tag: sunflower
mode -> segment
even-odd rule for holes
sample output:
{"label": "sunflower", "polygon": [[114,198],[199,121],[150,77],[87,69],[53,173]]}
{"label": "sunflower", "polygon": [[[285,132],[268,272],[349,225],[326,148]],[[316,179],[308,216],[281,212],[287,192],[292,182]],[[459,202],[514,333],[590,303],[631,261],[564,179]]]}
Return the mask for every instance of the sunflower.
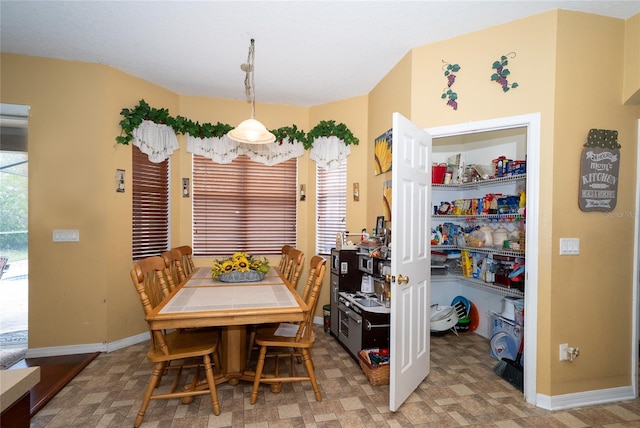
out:
{"label": "sunflower", "polygon": [[250,270],[250,263],[247,257],[243,256],[241,256],[234,258],[233,264],[234,270],[241,272],[246,272]]}
{"label": "sunflower", "polygon": [[265,257],[261,259],[252,257],[247,252],[235,252],[232,256],[222,260],[214,260],[211,271],[212,278],[216,279],[223,274],[229,274],[233,272],[247,272],[251,270],[266,274],[270,268],[268,259]]}
{"label": "sunflower", "polygon": [[234,269],[234,262],[231,260],[224,260],[221,265],[221,269],[222,273],[231,273]]}

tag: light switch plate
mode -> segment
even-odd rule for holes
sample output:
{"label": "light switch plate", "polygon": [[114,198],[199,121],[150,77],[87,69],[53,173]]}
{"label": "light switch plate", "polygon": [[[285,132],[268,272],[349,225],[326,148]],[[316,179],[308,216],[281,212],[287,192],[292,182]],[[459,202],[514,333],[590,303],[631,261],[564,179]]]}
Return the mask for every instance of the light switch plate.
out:
{"label": "light switch plate", "polygon": [[577,255],[580,253],[579,244],[579,238],[560,238],[560,255]]}
{"label": "light switch plate", "polygon": [[79,242],[79,230],[76,229],[72,230],[67,230],[57,229],[53,231],[53,242]]}

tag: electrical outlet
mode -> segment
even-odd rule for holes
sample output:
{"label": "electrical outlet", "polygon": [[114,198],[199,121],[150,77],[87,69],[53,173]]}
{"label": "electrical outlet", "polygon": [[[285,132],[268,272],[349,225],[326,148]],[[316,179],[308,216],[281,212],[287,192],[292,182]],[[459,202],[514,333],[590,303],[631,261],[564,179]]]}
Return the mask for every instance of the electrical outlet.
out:
{"label": "electrical outlet", "polygon": [[569,347],[568,343],[564,343],[559,345],[559,361],[566,361],[570,360]]}

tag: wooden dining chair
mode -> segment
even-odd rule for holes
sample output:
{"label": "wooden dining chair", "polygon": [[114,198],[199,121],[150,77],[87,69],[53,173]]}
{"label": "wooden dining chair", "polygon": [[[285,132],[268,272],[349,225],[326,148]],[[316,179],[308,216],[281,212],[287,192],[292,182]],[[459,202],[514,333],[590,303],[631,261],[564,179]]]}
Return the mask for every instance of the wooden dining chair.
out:
{"label": "wooden dining chair", "polygon": [[[134,427],[140,427],[150,400],[178,398],[190,403],[190,398],[199,395],[209,394],[211,398],[213,413],[218,416],[221,410],[217,395],[212,365],[212,359],[217,350],[219,335],[217,331],[199,330],[176,331],[169,333],[159,330],[150,330],[151,346],[147,353],[148,360],[155,364],[152,374],[144,394],[142,404],[135,420]],[[162,302],[167,294],[166,277],[170,275],[162,257],[158,256],[152,256],[135,263],[131,273],[132,280],[140,299],[145,316],[151,313],[156,305]],[[170,367],[176,372],[172,385],[168,392],[160,392],[154,395],[154,391],[160,384],[170,362],[179,363]],[[180,388],[181,376],[185,369],[190,369],[194,371],[192,380],[188,386]],[[207,389],[196,389],[199,379],[200,371],[204,367]],[[187,365],[182,362],[201,357],[202,363]]]}
{"label": "wooden dining chair", "polygon": [[183,265],[183,257],[181,252],[177,249],[173,249],[161,253],[161,257],[163,258],[166,268],[168,269],[171,276],[170,291],[171,291],[186,278],[186,274]]}
{"label": "wooden dining chair", "polygon": [[195,270],[195,266],[193,260],[193,251],[191,246],[185,246],[180,246],[175,248],[181,253],[182,257],[182,266],[184,271],[187,276],[191,274]]}
{"label": "wooden dining chair", "polygon": [[[297,287],[304,264],[304,254],[302,251],[298,250],[291,246],[285,245],[282,250],[284,254],[285,247],[288,247],[287,256],[287,265],[283,274],[283,275],[287,280],[287,284],[290,290],[297,293]],[[247,326],[247,364],[249,364],[251,360],[255,342],[255,337],[258,325]]]}
{"label": "wooden dining chair", "polygon": [[[311,265],[308,282],[309,288],[306,302],[309,311],[305,316],[304,321],[299,324],[295,337],[286,337],[276,335],[277,326],[273,326],[258,328],[255,341],[256,345],[260,348],[258,360],[256,367],[253,387],[250,399],[250,404],[256,404],[260,383],[272,385],[272,391],[278,391],[283,383],[310,381],[317,401],[322,401],[322,396],[319,389],[310,352],[315,340],[313,329],[313,320],[324,278],[326,267],[326,260],[319,256],[314,256],[311,261]],[[263,373],[266,357],[275,357],[274,373],[266,375]],[[288,358],[290,367],[290,372],[288,376],[280,376],[279,364],[282,358]],[[296,372],[296,364],[295,359],[300,356],[307,372],[307,376],[299,376]]]}
{"label": "wooden dining chair", "polygon": [[283,245],[282,249],[281,250],[281,256],[277,269],[281,274],[284,274],[286,268],[288,263],[289,258],[288,254],[289,254],[290,249],[294,248],[293,247],[289,245]]}
{"label": "wooden dining chair", "polygon": [[304,253],[296,248],[290,248],[288,255],[288,263],[286,267],[284,276],[288,281],[291,289],[295,291],[297,287],[301,272],[304,266]]}

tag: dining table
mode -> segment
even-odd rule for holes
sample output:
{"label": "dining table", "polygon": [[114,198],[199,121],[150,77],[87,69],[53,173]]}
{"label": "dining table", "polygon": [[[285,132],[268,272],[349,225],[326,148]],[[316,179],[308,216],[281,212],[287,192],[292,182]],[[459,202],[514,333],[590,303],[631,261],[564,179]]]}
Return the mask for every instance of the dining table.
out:
{"label": "dining table", "polygon": [[200,328],[205,327],[221,327],[221,367],[216,376],[216,384],[224,382],[234,385],[241,380],[253,381],[253,372],[247,369],[247,325],[284,322],[291,323],[302,321],[309,309],[306,304],[283,276],[272,266],[262,280],[254,282],[223,282],[211,277],[211,268],[200,267],[187,277],[158,305],[145,317],[151,330]]}

